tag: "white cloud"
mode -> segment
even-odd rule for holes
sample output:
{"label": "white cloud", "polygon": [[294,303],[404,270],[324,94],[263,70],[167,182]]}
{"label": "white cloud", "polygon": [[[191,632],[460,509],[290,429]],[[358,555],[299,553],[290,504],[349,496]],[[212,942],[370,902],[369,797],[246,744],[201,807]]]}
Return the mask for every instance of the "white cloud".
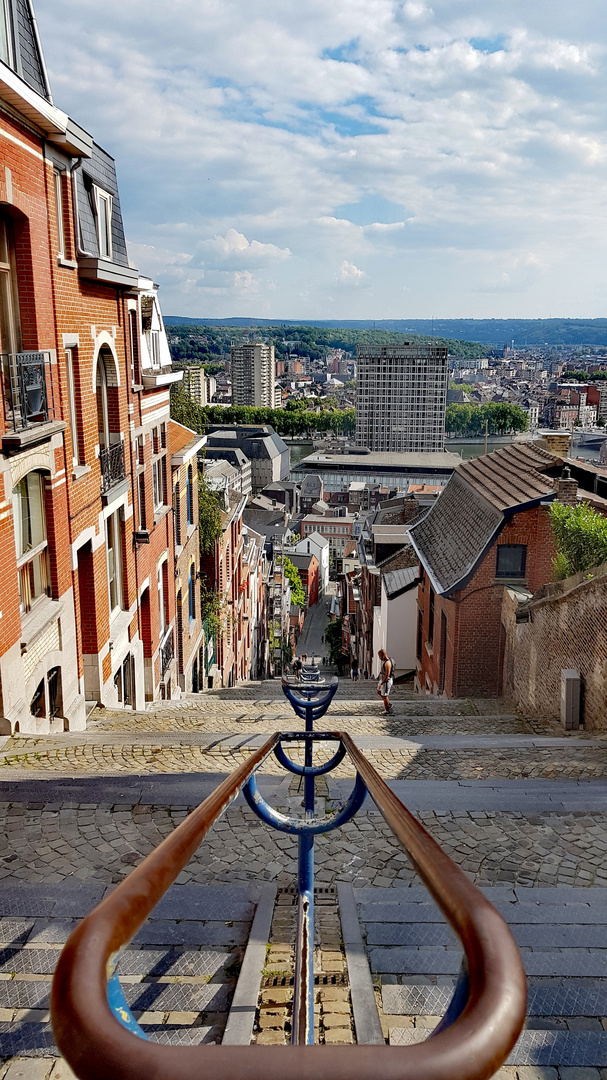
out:
{"label": "white cloud", "polygon": [[216,235],[212,238],[201,243],[198,250],[205,255],[205,261],[211,263],[215,260],[221,263],[231,262],[242,266],[248,264],[258,266],[283,260],[292,256],[289,248],[281,248],[273,244],[263,243],[257,240],[249,241],[245,235],[230,227],[224,236]]}
{"label": "white cloud", "polygon": [[[243,0],[178,0],[172,5],[106,0],[102,24],[94,0],[57,0],[37,10],[55,100],[116,157],[125,223],[135,263],[161,283],[164,310],[191,315],[253,314],[265,305],[275,317],[402,317],[403,281],[408,283],[406,315],[481,315],[602,314],[607,240],[607,136],[603,101],[607,95],[607,44],[602,15],[593,0],[582,0],[574,7],[552,1],[430,0],[310,0],[260,0],[253,9]],[[403,221],[354,225],[337,210],[372,195],[403,208]],[[525,264],[524,252],[541,252],[541,269]]]}
{"label": "white cloud", "polygon": [[358,285],[365,276],[365,273],[353,263],[344,260],[339,271],[339,278],[342,283],[349,285]]}

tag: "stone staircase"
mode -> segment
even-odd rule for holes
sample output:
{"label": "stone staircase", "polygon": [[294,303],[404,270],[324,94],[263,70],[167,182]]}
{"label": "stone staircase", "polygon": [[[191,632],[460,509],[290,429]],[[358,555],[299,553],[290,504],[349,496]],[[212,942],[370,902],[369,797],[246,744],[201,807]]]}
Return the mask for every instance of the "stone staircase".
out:
{"label": "stone staircase", "polygon": [[[514,1067],[537,1067],[536,1077],[556,1077],[555,1069],[590,1069],[579,1073],[579,1080],[600,1076],[595,1070],[607,1063],[607,892],[599,888],[526,888],[498,886],[482,890],[508,921],[521,950],[529,982],[528,1023],[506,1065]],[[369,962],[380,992],[382,1026],[392,1045],[407,1045],[424,1040],[446,1010],[453,991],[463,952],[426,890],[415,886],[405,889],[354,889]]]}
{"label": "stone staircase", "polygon": [[[255,909],[259,886],[176,886],[163,898],[128,948],[121,955],[119,975],[125,997],[145,1032],[154,1041],[174,1045],[221,1041]],[[0,1058],[51,1058],[57,1055],[48,1013],[51,981],[62,946],[76,925],[105,895],[105,885],[5,885],[0,888]]]}

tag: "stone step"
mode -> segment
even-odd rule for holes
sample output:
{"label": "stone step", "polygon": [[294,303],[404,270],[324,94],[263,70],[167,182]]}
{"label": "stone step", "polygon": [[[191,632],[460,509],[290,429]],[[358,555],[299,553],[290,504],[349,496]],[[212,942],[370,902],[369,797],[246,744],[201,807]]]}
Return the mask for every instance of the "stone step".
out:
{"label": "stone step", "polygon": [[[607,980],[586,982],[568,979],[543,983],[529,982],[527,1015],[533,1017],[607,1017]],[[455,980],[447,982],[441,979],[441,986],[410,982],[400,985],[383,985],[382,990],[382,1011],[388,1015],[427,1016],[443,1016],[449,1004],[455,987]]]}
{"label": "stone step", "polygon": [[[550,925],[556,923],[560,924],[597,925],[603,926],[607,924],[607,904],[576,903],[555,905],[526,903],[504,904],[498,902],[494,905],[510,924]],[[444,919],[439,910],[434,904],[381,903],[377,904],[362,903],[359,912],[362,923],[444,923]]]}
{"label": "stone step", "polygon": [[[560,1030],[543,1030],[524,1030],[506,1064],[514,1066],[536,1066],[538,1080],[541,1067],[575,1068],[580,1069],[604,1066],[607,1056],[607,1032],[584,1031],[572,1032]],[[391,1028],[389,1034],[390,1044],[403,1046],[416,1044],[425,1040],[430,1032],[427,1028]]]}
{"label": "stone step", "polygon": [[[514,923],[511,928],[513,935],[519,946],[540,949],[580,948],[607,949],[607,925],[548,924],[544,925]],[[366,924],[366,941],[369,946],[442,946],[461,949],[457,937],[448,925],[436,923],[404,924],[388,922],[370,923]]]}
{"label": "stone step", "polygon": [[[461,951],[440,946],[430,947],[401,947],[389,948],[373,947],[368,950],[371,970],[380,974],[456,974],[459,970],[461,959]],[[521,952],[527,976],[588,977],[607,977],[607,951],[569,948],[551,951],[534,951],[522,947]]]}
{"label": "stone step", "polygon": [[[235,980],[260,891],[260,886],[183,886],[174,886],[156,908],[131,945],[120,954],[118,970],[126,1000],[151,1040],[174,1045],[221,1041],[235,985]],[[64,942],[82,917],[101,900],[108,890],[106,885],[14,885],[0,885],[0,1059],[11,1057],[57,1057],[48,1015],[51,980]]]}

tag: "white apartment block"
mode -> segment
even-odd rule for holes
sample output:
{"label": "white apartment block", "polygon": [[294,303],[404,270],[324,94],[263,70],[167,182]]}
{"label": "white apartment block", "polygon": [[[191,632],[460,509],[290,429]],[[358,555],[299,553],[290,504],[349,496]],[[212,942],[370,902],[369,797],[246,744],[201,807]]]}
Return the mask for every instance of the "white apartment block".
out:
{"label": "white apartment block", "polygon": [[380,347],[357,347],[356,444],[376,452],[430,452],[443,451],[448,373],[448,351],[446,347],[430,345],[404,343],[403,345]]}
{"label": "white apartment block", "polygon": [[275,365],[274,346],[261,343],[248,343],[231,346],[232,401],[234,405],[243,405],[274,408],[275,400]]}
{"label": "white apartment block", "polygon": [[201,406],[206,406],[210,402],[212,395],[210,392],[210,382],[216,382],[205,375],[205,370],[203,366],[187,366],[184,371],[183,386],[187,393]]}

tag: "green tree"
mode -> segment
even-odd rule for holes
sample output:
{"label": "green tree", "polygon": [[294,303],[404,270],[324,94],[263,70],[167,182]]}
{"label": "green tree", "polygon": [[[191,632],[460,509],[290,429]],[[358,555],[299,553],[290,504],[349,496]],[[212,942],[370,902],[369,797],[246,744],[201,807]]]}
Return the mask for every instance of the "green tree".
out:
{"label": "green tree", "polygon": [[525,411],[519,406],[508,403],[491,402],[483,405],[473,405],[469,403],[453,403],[447,406],[445,423],[447,432],[464,436],[478,436],[484,433],[486,420],[488,423],[488,430],[490,434],[502,435],[527,431],[528,423],[528,417]]}
{"label": "green tree", "polygon": [[214,550],[216,540],[221,536],[222,528],[222,521],[219,494],[211,489],[203,471],[199,469],[198,474],[199,533],[199,541],[201,554],[211,554]]}
{"label": "green tree", "polygon": [[182,383],[174,383],[171,389],[170,398],[170,412],[171,418],[202,435],[207,430],[207,414],[205,409],[193,400],[183,387]]}
{"label": "green tree", "polygon": [[570,506],[554,501],[550,508],[550,516],[558,553],[554,563],[555,578],[561,579],[607,562],[607,518],[596,512],[586,503]]}
{"label": "green tree", "polygon": [[340,618],[328,623],[325,632],[325,641],[329,647],[329,659],[331,663],[337,666],[340,671],[343,666],[344,660],[342,649],[342,619]]}
{"label": "green tree", "polygon": [[305,607],[305,594],[299,571],[287,556],[279,556],[278,562],[283,563],[285,575],[291,587],[291,603],[301,608]]}

